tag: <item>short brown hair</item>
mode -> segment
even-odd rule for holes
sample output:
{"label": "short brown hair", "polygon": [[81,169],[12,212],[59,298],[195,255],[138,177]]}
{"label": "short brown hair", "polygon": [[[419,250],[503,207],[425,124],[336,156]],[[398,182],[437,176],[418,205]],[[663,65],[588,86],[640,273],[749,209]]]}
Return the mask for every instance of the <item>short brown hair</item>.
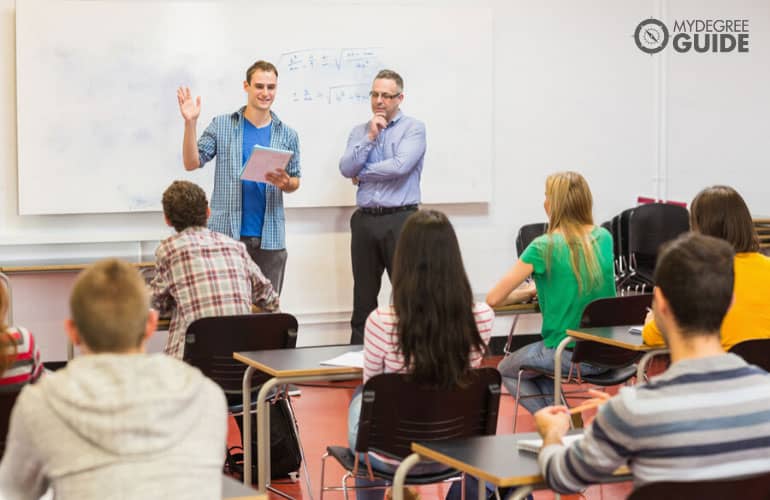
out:
{"label": "short brown hair", "polygon": [[79,275],[74,285],[70,299],[70,312],[81,339],[92,352],[121,352],[139,347],[144,337],[150,306],[149,297],[144,280],[134,266],[118,259],[106,259],[91,265]]}
{"label": "short brown hair", "polygon": [[734,250],[725,240],[692,232],[682,235],[676,239],[665,244],[660,252],[654,274],[654,281],[669,303],[677,323],[683,335],[699,333],[712,333],[718,336],[723,319],[732,302],[734,279]]}
{"label": "short brown hair", "polygon": [[181,232],[189,227],[202,226],[206,226],[208,215],[208,204],[205,193],[202,188],[192,182],[176,180],[163,192],[162,202],[164,214],[177,232]]}
{"label": "short brown hair", "polygon": [[249,67],[246,72],[246,82],[251,85],[251,78],[254,72],[258,70],[265,72],[273,72],[278,78],[278,72],[276,67],[272,63],[262,60],[258,60]]}
{"label": "short brown hair", "polygon": [[722,239],[731,244],[737,253],[750,252],[758,252],[760,247],[758,237],[748,208],[744,200],[736,190],[728,186],[716,185],[704,189],[698,193],[692,201],[690,207],[690,226],[697,232]]}
{"label": "short brown hair", "polygon": [[375,80],[380,79],[389,79],[394,81],[398,85],[399,92],[403,92],[404,85],[403,84],[403,80],[401,76],[396,72],[388,69],[384,69],[379,71],[375,77]]}

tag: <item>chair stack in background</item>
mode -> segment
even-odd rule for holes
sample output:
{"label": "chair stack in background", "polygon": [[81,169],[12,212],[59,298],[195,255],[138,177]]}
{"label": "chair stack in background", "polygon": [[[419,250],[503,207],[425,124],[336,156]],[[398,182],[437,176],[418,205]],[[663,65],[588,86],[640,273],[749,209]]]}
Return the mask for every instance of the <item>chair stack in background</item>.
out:
{"label": "chair stack in background", "polygon": [[758,235],[760,243],[760,251],[766,255],[770,256],[770,217],[763,218],[754,218],[753,220],[754,226]]}

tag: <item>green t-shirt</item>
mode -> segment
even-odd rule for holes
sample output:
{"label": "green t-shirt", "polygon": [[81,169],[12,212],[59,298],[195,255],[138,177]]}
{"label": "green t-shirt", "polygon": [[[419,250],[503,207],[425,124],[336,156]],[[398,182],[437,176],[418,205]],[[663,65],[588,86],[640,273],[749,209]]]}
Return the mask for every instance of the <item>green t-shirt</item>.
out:
{"label": "green t-shirt", "polygon": [[[579,291],[578,284],[571,267],[568,249],[564,238],[561,234],[543,235],[533,240],[520,257],[522,261],[533,266],[533,277],[537,286],[538,298],[543,318],[542,331],[545,347],[556,348],[566,335],[565,330],[579,327],[582,313],[588,303],[598,298],[615,296],[612,235],[603,227],[595,227],[591,232],[596,256],[601,272],[602,279],[599,285],[592,289]],[[548,245],[552,245],[548,272],[546,268]],[[580,268],[581,276],[586,277],[587,273],[584,264]]]}

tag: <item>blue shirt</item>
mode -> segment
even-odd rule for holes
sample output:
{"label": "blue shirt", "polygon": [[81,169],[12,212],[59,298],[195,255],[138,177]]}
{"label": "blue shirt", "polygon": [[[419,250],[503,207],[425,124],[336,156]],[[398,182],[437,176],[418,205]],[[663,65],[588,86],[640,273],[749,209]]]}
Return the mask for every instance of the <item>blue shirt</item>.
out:
{"label": "blue shirt", "polygon": [[[242,180],[242,211],[241,236],[254,237],[261,237],[265,211],[266,199],[265,192],[267,183]],[[252,152],[254,145],[268,147],[270,143],[270,137],[272,122],[262,127],[256,127],[244,118],[243,139],[243,165],[245,165]]]}
{"label": "blue shirt", "polygon": [[[211,230],[225,234],[235,239],[239,238],[241,233],[242,193],[240,175],[242,169],[243,115],[244,107],[233,113],[216,116],[200,137],[198,143],[198,148],[201,167],[216,156],[215,183],[211,199],[211,215],[207,225]],[[283,204],[282,191],[269,183],[265,190],[266,199],[261,248],[268,250],[279,250],[285,248],[285,218]],[[292,151],[294,153],[285,169],[290,177],[301,177],[300,165],[299,142],[297,133],[281,121],[275,113],[271,112],[272,124],[270,139],[270,147]]]}
{"label": "blue shirt", "polygon": [[339,163],[340,172],[347,178],[358,177],[357,206],[362,207],[394,207],[417,204],[421,202],[420,181],[426,147],[425,124],[415,119],[404,115],[399,111],[385,129],[381,130],[374,142],[368,139],[368,122],[355,127],[349,137],[346,149]]}

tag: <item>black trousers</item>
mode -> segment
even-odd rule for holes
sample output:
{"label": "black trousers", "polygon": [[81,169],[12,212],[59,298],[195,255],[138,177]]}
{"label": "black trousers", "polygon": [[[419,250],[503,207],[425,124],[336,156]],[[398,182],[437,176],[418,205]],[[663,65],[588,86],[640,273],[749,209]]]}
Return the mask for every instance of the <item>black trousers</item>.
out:
{"label": "black trousers", "polygon": [[389,278],[391,277],[392,263],[397,240],[406,219],[418,209],[414,208],[388,214],[376,215],[364,213],[360,209],[355,211],[351,218],[351,257],[354,282],[354,302],[351,320],[351,344],[363,344],[365,322],[370,312],[378,307],[377,299],[380,290],[383,271],[387,271]]}

